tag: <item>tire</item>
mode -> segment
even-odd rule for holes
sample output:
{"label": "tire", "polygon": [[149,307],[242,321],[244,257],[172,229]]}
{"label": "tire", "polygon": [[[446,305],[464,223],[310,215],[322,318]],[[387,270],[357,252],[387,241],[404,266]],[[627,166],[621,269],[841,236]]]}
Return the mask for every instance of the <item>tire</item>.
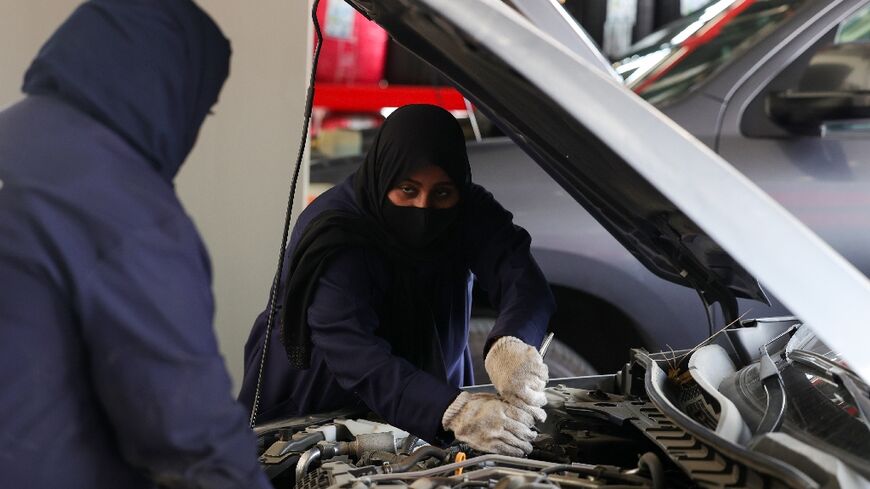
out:
{"label": "tire", "polygon": [[557,305],[556,311],[550,321],[550,328],[563,343],[568,345],[599,372],[606,373],[613,373],[622,368],[629,359],[630,349],[640,347],[650,348],[650,343],[631,320],[617,308],[606,302],[564,287],[551,286]]}
{"label": "tire", "polygon": [[[550,379],[556,378],[594,375],[598,372],[584,359],[565,344],[554,338],[544,359],[544,363],[548,366]],[[486,373],[483,358],[483,348],[489,333],[494,325],[496,319],[489,317],[472,317],[469,326],[469,333],[468,342],[472,357],[475,383],[477,385],[490,383],[490,379]]]}

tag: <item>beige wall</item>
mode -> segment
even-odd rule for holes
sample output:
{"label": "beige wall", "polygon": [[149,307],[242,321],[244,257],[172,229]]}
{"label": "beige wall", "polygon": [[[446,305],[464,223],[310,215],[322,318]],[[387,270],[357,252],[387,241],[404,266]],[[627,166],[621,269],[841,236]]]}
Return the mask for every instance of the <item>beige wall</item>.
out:
{"label": "beige wall", "polygon": [[[264,308],[276,263],[290,174],[300,136],[309,48],[307,3],[299,0],[259,0],[252,2],[233,0],[199,0],[199,4],[214,17],[232,43],[233,53],[231,72],[213,116],[207,119],[195,148],[177,180],[178,192],[204,238],[211,254],[214,273],[213,288],[217,305],[216,328],[222,350],[237,388],[241,379],[244,342],[255,317]],[[0,0],[0,108],[20,99],[20,81],[25,69],[44,40],[80,2],[76,0]]]}

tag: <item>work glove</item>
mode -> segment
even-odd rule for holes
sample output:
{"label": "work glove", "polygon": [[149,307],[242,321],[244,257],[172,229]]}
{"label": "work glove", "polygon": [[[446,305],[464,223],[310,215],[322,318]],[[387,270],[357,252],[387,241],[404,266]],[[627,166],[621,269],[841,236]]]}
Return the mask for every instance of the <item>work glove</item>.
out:
{"label": "work glove", "polygon": [[533,416],[538,421],[543,422],[546,418],[546,414],[542,407],[548,403],[544,391],[548,378],[548,369],[540,354],[535,348],[512,336],[505,336],[498,339],[491,347],[485,359],[485,368],[494,386],[500,395],[510,403],[524,410]]}
{"label": "work glove", "polygon": [[504,401],[495,394],[462,392],[446,409],[442,419],[444,429],[452,431],[456,439],[479,451],[514,456],[524,456],[532,451],[531,442],[537,435],[531,428],[534,423],[533,417],[528,413]]}

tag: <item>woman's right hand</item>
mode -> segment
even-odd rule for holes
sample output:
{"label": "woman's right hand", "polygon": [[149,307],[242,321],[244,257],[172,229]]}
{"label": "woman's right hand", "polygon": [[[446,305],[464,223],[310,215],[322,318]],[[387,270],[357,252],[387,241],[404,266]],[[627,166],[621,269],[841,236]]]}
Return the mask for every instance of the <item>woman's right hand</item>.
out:
{"label": "woman's right hand", "polygon": [[495,394],[462,392],[446,409],[442,419],[442,424],[445,429],[453,432],[456,439],[467,444],[476,450],[513,456],[524,456],[532,451],[531,443],[537,435],[531,428],[534,424],[534,419],[531,414],[505,401]]}
{"label": "woman's right hand", "polygon": [[546,420],[546,412],[542,409],[548,401],[544,392],[548,379],[548,368],[538,350],[515,337],[509,336],[500,337],[492,346],[485,359],[485,369],[498,393],[512,404],[524,409],[538,421],[542,422]]}

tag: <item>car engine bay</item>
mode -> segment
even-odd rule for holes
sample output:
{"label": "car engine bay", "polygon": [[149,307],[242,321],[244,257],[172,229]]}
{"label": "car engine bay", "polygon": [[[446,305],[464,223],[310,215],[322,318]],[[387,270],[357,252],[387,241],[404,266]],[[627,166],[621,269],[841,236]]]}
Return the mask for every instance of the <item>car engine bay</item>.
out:
{"label": "car engine bay", "polygon": [[[830,394],[840,384],[811,379],[803,386],[829,393],[811,399],[813,410],[821,402],[828,411],[837,411],[851,422],[850,433],[837,433],[829,439],[813,438],[826,428],[795,424],[807,410],[803,400],[774,387],[791,364],[810,354],[795,352],[794,343],[807,344],[811,332],[792,317],[743,322],[721,331],[694,349],[650,354],[643,350],[632,350],[626,367],[616,374],[551,380],[548,390],[547,420],[537,426],[538,435],[527,458],[480,453],[459,442],[440,448],[379,420],[374,414],[352,409],[268,423],[257,428],[261,464],[275,487],[307,489],[441,488],[546,489],[561,487],[796,487],[867,487],[868,460],[859,454],[870,447],[870,433],[862,407],[866,402],[866,387]],[[759,388],[769,396],[761,401],[745,394]],[[468,390],[489,390],[491,386],[474,386]],[[755,384],[741,384],[746,377]]]}

